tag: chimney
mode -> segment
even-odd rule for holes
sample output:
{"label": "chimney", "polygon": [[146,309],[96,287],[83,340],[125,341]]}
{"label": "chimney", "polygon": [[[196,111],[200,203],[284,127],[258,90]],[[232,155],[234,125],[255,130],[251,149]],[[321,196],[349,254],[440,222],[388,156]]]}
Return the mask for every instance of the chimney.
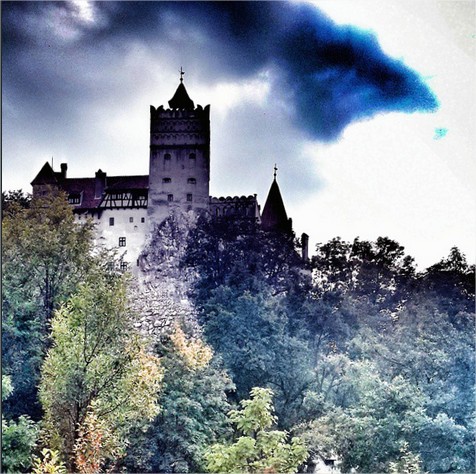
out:
{"label": "chimney", "polygon": [[61,163],[60,168],[61,166],[61,177],[62,179],[66,179],[67,175],[67,164],[65,163]]}
{"label": "chimney", "polygon": [[309,259],[308,254],[309,238],[308,234],[304,233],[303,233],[301,237],[302,249],[302,259],[303,261],[307,261]]}
{"label": "chimney", "polygon": [[105,189],[106,185],[106,173],[99,169],[95,174],[95,198],[97,199],[101,198]]}

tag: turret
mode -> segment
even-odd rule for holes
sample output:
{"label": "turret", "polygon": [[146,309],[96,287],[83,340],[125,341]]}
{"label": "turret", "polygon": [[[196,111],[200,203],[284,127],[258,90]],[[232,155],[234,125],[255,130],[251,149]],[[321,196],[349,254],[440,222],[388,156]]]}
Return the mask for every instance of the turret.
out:
{"label": "turret", "polygon": [[276,177],[277,168],[275,165],[274,172],[274,179],[270,188],[261,218],[261,224],[264,231],[280,232],[291,235],[292,233],[292,219],[288,219],[284,204]]}

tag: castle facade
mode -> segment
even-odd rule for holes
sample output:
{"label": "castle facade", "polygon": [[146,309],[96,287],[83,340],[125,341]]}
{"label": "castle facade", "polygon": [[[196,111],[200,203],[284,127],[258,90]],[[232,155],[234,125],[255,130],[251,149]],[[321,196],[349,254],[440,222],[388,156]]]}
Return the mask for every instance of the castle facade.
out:
{"label": "castle facade", "polygon": [[[125,176],[109,176],[100,169],[91,178],[67,178],[67,164],[62,163],[59,172],[55,172],[47,161],[31,184],[34,197],[47,193],[51,188],[62,189],[66,194],[78,221],[92,218],[96,225],[97,243],[109,248],[118,248],[123,255],[121,270],[137,271],[139,264],[139,256],[151,231],[172,213],[177,211],[198,213],[207,212],[214,218],[227,219],[248,219],[256,221],[267,231],[277,231],[292,234],[292,222],[288,217],[275,176],[262,214],[256,196],[211,197],[209,193],[210,169],[210,106],[195,105],[189,96],[181,78],[180,83],[167,108],[150,106],[150,142],[149,175]],[[307,243],[307,236],[303,233],[303,244]],[[307,249],[303,249],[303,257],[307,256]]]}

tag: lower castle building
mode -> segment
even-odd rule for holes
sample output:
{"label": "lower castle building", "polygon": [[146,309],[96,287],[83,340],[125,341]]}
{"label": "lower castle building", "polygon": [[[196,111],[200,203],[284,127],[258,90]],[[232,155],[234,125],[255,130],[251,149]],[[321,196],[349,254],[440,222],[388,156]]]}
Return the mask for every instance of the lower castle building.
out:
{"label": "lower castle building", "polygon": [[[262,225],[264,230],[292,234],[292,221],[288,219],[275,174],[262,214],[256,196],[211,197],[209,193],[210,167],[210,106],[195,105],[188,95],[181,77],[180,83],[167,108],[150,106],[150,142],[149,175],[127,176],[110,176],[100,169],[90,178],[67,178],[67,164],[62,163],[59,172],[55,172],[47,161],[31,184],[34,197],[47,193],[51,188],[63,190],[66,194],[78,221],[90,218],[96,223],[97,240],[108,248],[117,248],[124,253],[122,268],[135,272],[139,264],[139,257],[150,231],[175,211],[190,212],[208,212],[213,218],[228,219],[251,219]],[[307,258],[307,235],[303,233],[303,258]]]}

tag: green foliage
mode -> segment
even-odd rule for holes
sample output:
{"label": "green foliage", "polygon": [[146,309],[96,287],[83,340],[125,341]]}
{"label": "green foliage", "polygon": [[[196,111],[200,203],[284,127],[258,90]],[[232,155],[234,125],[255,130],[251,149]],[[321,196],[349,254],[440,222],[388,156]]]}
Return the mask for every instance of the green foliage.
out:
{"label": "green foliage", "polygon": [[59,459],[59,455],[57,451],[44,448],[41,452],[41,457],[34,457],[34,463],[33,474],[66,474],[67,472],[63,462]]}
{"label": "green foliage", "polygon": [[408,442],[402,442],[400,449],[400,458],[398,461],[389,463],[389,473],[394,474],[417,474],[421,473],[421,461],[420,456],[409,451]]}
{"label": "green foliage", "polygon": [[[32,451],[35,449],[38,435],[38,426],[27,416],[20,416],[17,421],[11,420],[7,421],[2,414],[2,472],[29,472],[32,461]],[[2,401],[8,398],[13,393],[13,387],[9,377],[2,375]]]}
{"label": "green foliage", "polygon": [[1,203],[2,215],[2,219],[6,215],[14,211],[15,208],[29,208],[31,201],[31,194],[25,193],[20,189],[19,190],[9,191],[2,191],[2,199]]}
{"label": "green foliage", "polygon": [[206,447],[216,442],[218,438],[228,433],[227,419],[226,415],[230,407],[227,401],[226,392],[232,390],[233,386],[228,376],[215,358],[199,365],[190,360],[189,350],[193,348],[199,355],[201,351],[197,341],[189,341],[185,347],[182,338],[173,338],[163,343],[158,348],[164,370],[163,389],[160,394],[159,401],[161,409],[160,413],[146,433],[136,431],[130,435],[131,444],[124,464],[130,472],[203,472],[203,452]]}
{"label": "green foliage", "polygon": [[[421,274],[417,273],[411,257],[406,255],[402,246],[388,238],[380,238],[373,242],[356,240],[350,244],[338,238],[318,248],[313,261],[313,288],[309,289],[305,266],[268,251],[273,245],[252,229],[242,238],[237,229],[224,227],[210,230],[210,237],[200,234],[200,248],[192,248],[191,261],[200,270],[195,296],[207,340],[222,357],[237,387],[238,401],[254,386],[265,384],[274,389],[281,427],[290,430],[297,422],[313,453],[324,458],[337,456],[344,468],[367,472],[388,470],[391,462],[398,463],[405,458],[400,449],[403,443],[409,443],[409,457],[421,461],[421,469],[433,472],[470,471],[475,468],[472,448],[474,405],[474,267],[469,267],[458,249],[452,249],[449,257]],[[210,271],[196,263],[197,256],[203,257],[204,265],[210,265]],[[275,269],[282,267],[283,278],[276,277]]]}
{"label": "green foliage", "polygon": [[40,399],[45,413],[44,422],[44,435],[48,445],[59,452],[68,469],[79,468],[87,464],[84,458],[84,452],[94,452],[93,441],[102,438],[101,452],[95,455],[95,460],[99,456],[98,466],[108,462],[114,463],[125,446],[127,434],[132,427],[145,424],[158,414],[157,396],[162,374],[156,357],[146,354],[143,343],[133,329],[132,317],[127,307],[124,279],[98,271],[89,274],[86,282],[79,285],[77,292],[56,312],[52,320],[52,335],[53,345],[48,353],[43,366],[40,387]]}
{"label": "green foliage", "polygon": [[11,399],[5,404],[4,410],[11,415],[28,414],[37,420],[41,414],[36,394],[40,368],[46,350],[50,330],[49,323],[52,313],[75,289],[78,283],[84,279],[92,263],[91,253],[92,245],[92,224],[86,223],[79,225],[74,222],[74,216],[64,194],[53,192],[47,196],[32,200],[29,209],[12,205],[2,222],[2,361],[3,371],[11,376],[16,392],[15,400]]}
{"label": "green foliage", "polygon": [[308,455],[306,448],[300,438],[294,437],[287,443],[288,434],[283,431],[273,431],[268,429],[275,423],[276,418],[273,414],[272,397],[272,390],[256,387],[251,390],[251,399],[241,401],[242,409],[231,411],[229,415],[230,422],[236,424],[237,436],[242,433],[233,444],[216,444],[210,447],[205,454],[208,472],[297,472],[299,466],[304,462]]}

